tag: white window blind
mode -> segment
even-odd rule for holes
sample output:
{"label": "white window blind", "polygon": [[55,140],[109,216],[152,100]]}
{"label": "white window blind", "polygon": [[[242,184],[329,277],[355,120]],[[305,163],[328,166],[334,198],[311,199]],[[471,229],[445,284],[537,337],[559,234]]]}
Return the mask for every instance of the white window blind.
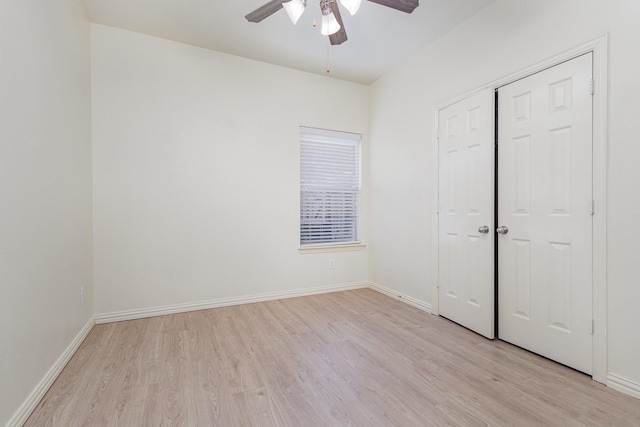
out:
{"label": "white window blind", "polygon": [[306,128],[302,128],[300,147],[300,183],[301,187],[300,228],[300,247],[348,244],[359,243],[358,227],[359,223],[360,181],[360,135],[355,134]]}

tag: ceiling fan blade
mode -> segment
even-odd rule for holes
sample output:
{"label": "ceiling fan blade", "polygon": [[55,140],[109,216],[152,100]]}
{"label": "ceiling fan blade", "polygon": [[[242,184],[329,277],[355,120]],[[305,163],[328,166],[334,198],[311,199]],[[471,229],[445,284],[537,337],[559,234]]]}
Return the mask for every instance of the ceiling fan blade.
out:
{"label": "ceiling fan blade", "polygon": [[252,12],[246,15],[245,18],[250,22],[258,23],[270,16],[279,10],[283,7],[283,0],[271,0]]}
{"label": "ceiling fan blade", "polygon": [[337,2],[329,3],[329,7],[335,16],[337,21],[340,25],[340,30],[333,34],[329,36],[330,44],[333,45],[339,45],[347,41],[347,36],[346,32]]}
{"label": "ceiling fan blade", "polygon": [[419,0],[368,0],[371,2],[375,3],[395,9],[407,13],[411,13],[417,8],[419,4]]}

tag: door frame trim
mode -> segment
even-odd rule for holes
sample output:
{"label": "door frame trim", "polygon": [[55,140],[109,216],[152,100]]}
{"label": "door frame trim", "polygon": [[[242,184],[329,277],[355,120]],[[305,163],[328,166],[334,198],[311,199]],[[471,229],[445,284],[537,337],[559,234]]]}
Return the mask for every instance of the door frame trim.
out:
{"label": "door frame trim", "polygon": [[606,385],[607,379],[607,197],[608,132],[608,104],[609,100],[608,85],[608,34],[606,33],[597,38],[538,62],[533,65],[505,76],[434,107],[434,123],[432,141],[432,159],[433,205],[436,210],[432,222],[432,251],[434,270],[433,283],[436,283],[432,307],[432,313],[439,316],[439,288],[438,284],[439,216],[439,169],[438,130],[439,114],[441,110],[482,90],[489,89],[496,90],[500,87],[587,53],[593,52],[593,75],[595,92],[593,96],[593,198],[595,202],[595,212],[593,216],[593,229],[592,252],[593,258],[592,279],[593,305],[592,309],[594,325],[593,335],[592,370],[592,379]]}

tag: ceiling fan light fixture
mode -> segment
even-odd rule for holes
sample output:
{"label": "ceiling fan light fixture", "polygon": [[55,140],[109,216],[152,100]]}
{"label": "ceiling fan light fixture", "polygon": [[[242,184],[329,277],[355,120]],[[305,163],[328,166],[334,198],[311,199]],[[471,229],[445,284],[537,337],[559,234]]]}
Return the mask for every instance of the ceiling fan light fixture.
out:
{"label": "ceiling fan light fixture", "polygon": [[284,8],[293,24],[295,25],[303,13],[305,9],[306,5],[306,0],[290,0],[290,1],[282,3],[282,5]]}
{"label": "ceiling fan light fixture", "polygon": [[327,36],[334,34],[339,31],[341,27],[336,18],[333,12],[329,11],[326,15],[324,11],[323,12],[322,19],[321,34]]}
{"label": "ceiling fan light fixture", "polygon": [[339,0],[343,7],[344,7],[348,10],[351,15],[355,15],[359,9],[361,5],[362,0]]}

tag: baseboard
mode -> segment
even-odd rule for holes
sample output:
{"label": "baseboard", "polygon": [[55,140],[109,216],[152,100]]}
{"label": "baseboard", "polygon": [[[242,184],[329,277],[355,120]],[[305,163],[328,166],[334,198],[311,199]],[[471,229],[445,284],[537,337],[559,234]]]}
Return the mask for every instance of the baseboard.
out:
{"label": "baseboard", "polygon": [[66,349],[37,385],[4,427],[18,427],[23,425],[51,386],[55,381],[60,373],[78,349],[91,330],[95,323],[93,316],[87,322]]}
{"label": "baseboard", "polygon": [[607,386],[626,394],[634,397],[640,399],[640,383],[617,375],[612,373],[608,373],[607,378]]}
{"label": "baseboard", "polygon": [[432,306],[425,302],[415,298],[383,286],[374,282],[368,282],[368,287],[374,290],[410,305],[426,312],[432,314]]}
{"label": "baseboard", "polygon": [[157,307],[100,314],[95,316],[95,323],[99,324],[138,319],[143,318],[195,311],[246,304],[276,300],[297,297],[344,291],[359,289],[369,287],[368,282],[357,282],[346,284],[325,286],[295,290],[252,295],[248,296],[225,298],[198,302],[179,304]]}

